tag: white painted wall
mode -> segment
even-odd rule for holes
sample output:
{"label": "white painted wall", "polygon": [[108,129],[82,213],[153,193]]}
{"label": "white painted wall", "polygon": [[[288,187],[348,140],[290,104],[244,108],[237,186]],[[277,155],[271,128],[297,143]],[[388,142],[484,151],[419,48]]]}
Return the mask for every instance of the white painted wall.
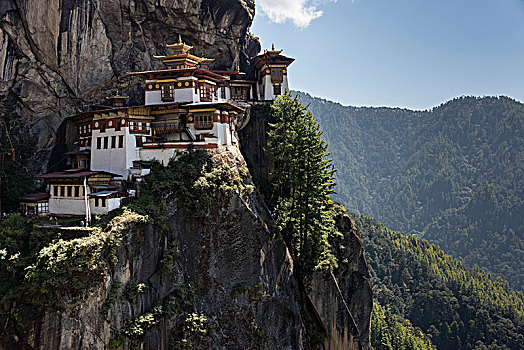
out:
{"label": "white painted wall", "polygon": [[161,98],[161,91],[159,90],[153,90],[149,91],[145,91],[145,105],[162,104],[164,103]]}
{"label": "white painted wall", "polygon": [[85,216],[85,205],[84,198],[59,198],[51,196],[49,203],[49,215],[72,215]]}
{"label": "white painted wall", "polygon": [[[97,208],[95,205],[95,200],[94,198],[90,198],[89,202],[92,216],[93,215],[104,215],[115,209],[120,208],[121,198],[106,198],[106,206],[104,207],[98,206]],[[99,202],[100,204],[100,200],[99,198]]]}
{"label": "white painted wall", "polygon": [[265,75],[263,79],[263,88],[264,94],[263,99],[266,100],[272,100],[275,98],[274,94],[273,85],[271,81],[271,75]]}
{"label": "white painted wall", "polygon": [[190,88],[177,89],[176,88],[174,93],[175,97],[175,102],[195,102],[195,97],[194,88],[190,87]]}
{"label": "white painted wall", "polygon": [[176,152],[182,151],[185,149],[177,149],[169,148],[161,149],[163,148],[157,149],[146,149],[142,148],[140,151],[140,159],[144,161],[148,161],[157,160],[162,164],[166,166],[171,158],[173,157]]}
{"label": "white painted wall", "polygon": [[[138,160],[138,151],[136,147],[136,143],[135,134],[130,134],[128,127],[123,127],[119,132],[111,128],[102,133],[97,129],[93,130],[92,136],[91,157],[91,170],[106,171],[118,174],[127,179],[129,172],[129,168],[131,168],[134,160]],[[120,135],[124,136],[124,143],[123,148],[111,148],[112,142],[111,143],[112,136],[116,136],[117,143]],[[102,137],[101,149],[97,149],[97,138]],[[108,148],[104,150],[104,138],[108,136]]]}
{"label": "white painted wall", "polygon": [[289,87],[287,74],[283,74],[283,81],[281,90],[282,94],[287,90],[289,90]]}

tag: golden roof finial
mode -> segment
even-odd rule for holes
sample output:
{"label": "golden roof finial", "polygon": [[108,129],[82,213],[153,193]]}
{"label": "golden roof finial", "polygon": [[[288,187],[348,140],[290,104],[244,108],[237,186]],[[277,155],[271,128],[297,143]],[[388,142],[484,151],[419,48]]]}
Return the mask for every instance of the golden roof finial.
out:
{"label": "golden roof finial", "polygon": [[276,50],[275,49],[274,42],[272,45],[272,51]]}
{"label": "golden roof finial", "polygon": [[182,44],[182,41],[181,36],[179,33],[178,40],[178,44]]}

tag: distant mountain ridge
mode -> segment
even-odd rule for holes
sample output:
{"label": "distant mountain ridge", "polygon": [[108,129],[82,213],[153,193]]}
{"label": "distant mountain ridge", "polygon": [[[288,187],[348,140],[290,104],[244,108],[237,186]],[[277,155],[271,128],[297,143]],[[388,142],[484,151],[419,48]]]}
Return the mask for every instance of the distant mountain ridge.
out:
{"label": "distant mountain ridge", "polygon": [[471,266],[475,264],[507,279],[513,287],[522,290],[524,286],[523,260],[524,256],[524,104],[506,97],[460,97],[427,111],[415,111],[397,108],[349,107],[298,92],[304,104],[309,104],[309,109],[320,121],[337,169],[337,199],[354,211],[373,216],[395,230],[420,235]]}

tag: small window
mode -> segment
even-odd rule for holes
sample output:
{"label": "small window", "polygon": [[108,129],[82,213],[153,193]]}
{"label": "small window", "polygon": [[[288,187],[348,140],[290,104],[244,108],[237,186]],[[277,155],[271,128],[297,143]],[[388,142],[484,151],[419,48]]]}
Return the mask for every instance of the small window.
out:
{"label": "small window", "polygon": [[106,207],[106,198],[101,198],[101,207]]}
{"label": "small window", "polygon": [[108,137],[106,137],[108,136],[104,137],[104,149],[108,149]]}
{"label": "small window", "polygon": [[123,135],[120,135],[118,141],[118,148],[123,148],[124,139]]}
{"label": "small window", "polygon": [[67,197],[72,197],[72,186],[67,186]]}
{"label": "small window", "polygon": [[53,193],[54,196],[57,197],[59,196],[59,186],[55,185],[53,187],[54,192]]}
{"label": "small window", "polygon": [[274,95],[276,96],[281,94],[281,86],[279,85],[274,85]]}
{"label": "small window", "polygon": [[220,96],[221,94],[221,99],[226,99],[226,87],[224,86],[222,86],[220,90],[221,91]]}
{"label": "small window", "polygon": [[97,137],[97,149],[101,149],[101,137]]}
{"label": "small window", "polygon": [[94,201],[95,203],[95,207],[99,207],[99,198],[97,197],[95,197]]}
{"label": "small window", "polygon": [[60,197],[65,197],[65,186],[60,186]]}
{"label": "small window", "polygon": [[48,213],[49,211],[49,209],[48,202],[41,202],[43,203],[38,203],[38,213]]}
{"label": "small window", "polygon": [[194,119],[195,121],[195,128],[200,129],[212,129],[213,127],[213,117],[210,113],[206,115],[195,115]]}
{"label": "small window", "polygon": [[212,100],[212,95],[214,94],[214,90],[212,86],[208,84],[204,83],[203,83],[199,85],[200,95],[200,101],[207,102],[211,102]]}
{"label": "small window", "polygon": [[87,146],[90,147],[91,145],[91,138],[87,139]]}
{"label": "small window", "polygon": [[161,97],[162,101],[167,102],[174,101],[174,85],[172,84],[162,84],[161,89]]}
{"label": "small window", "polygon": [[74,195],[76,197],[80,197],[80,186],[75,186]]}
{"label": "small window", "polygon": [[136,140],[136,147],[142,147],[143,145],[143,143],[142,136],[135,136]]}
{"label": "small window", "polygon": [[116,142],[116,136],[112,136],[111,139],[111,148],[115,148],[117,147]]}

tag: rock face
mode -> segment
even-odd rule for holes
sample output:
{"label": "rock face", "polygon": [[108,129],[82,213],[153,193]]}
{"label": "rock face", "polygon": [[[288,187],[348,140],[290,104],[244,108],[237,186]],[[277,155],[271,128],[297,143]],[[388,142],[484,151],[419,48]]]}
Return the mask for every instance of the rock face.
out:
{"label": "rock face", "polygon": [[219,69],[239,68],[245,71],[249,71],[248,58],[260,51],[260,44],[250,36],[249,30],[255,11],[254,0],[135,0],[131,1],[115,0],[2,0],[0,4],[0,95],[8,95],[17,105],[21,114],[26,118],[28,127],[38,140],[35,156],[35,174],[46,170],[46,162],[59,137],[59,128],[64,118],[78,111],[88,103],[99,102],[111,89],[122,88],[131,96],[131,102],[140,103],[142,98],[135,81],[124,78],[126,72],[161,68],[162,64],[152,56],[167,54],[165,44],[174,42],[180,34],[185,42],[194,46],[193,53],[217,59],[210,66]]}
{"label": "rock face", "polygon": [[336,226],[343,236],[335,242],[331,242],[332,246],[344,248],[338,253],[339,267],[333,271],[324,271],[316,273],[307,289],[307,293],[319,315],[327,335],[324,346],[325,349],[368,349],[370,345],[370,317],[373,305],[368,269],[365,261],[362,243],[358,233],[354,227],[348,215],[340,215],[336,220]]}
{"label": "rock face", "polygon": [[[360,237],[348,215],[340,215],[336,221],[337,228],[344,236],[330,244],[337,249],[343,249],[336,252],[340,265],[335,271],[316,272],[307,288],[301,302],[308,308],[307,313],[316,319],[316,325],[322,329],[325,336],[324,349],[368,349],[370,345],[370,319],[372,307],[372,293],[369,281],[369,274]],[[263,194],[267,194],[269,190],[270,171],[273,166],[267,155],[267,135],[271,121],[269,103],[258,103],[251,106],[245,114],[243,120],[238,120],[237,128],[240,142],[240,147],[254,181]]]}
{"label": "rock face", "polygon": [[[184,328],[184,318],[192,314],[204,315],[213,325],[214,332],[199,344],[202,348],[247,349],[303,349],[305,331],[301,316],[296,281],[293,274],[293,265],[285,244],[273,235],[270,219],[258,194],[238,191],[230,194],[220,194],[215,197],[205,219],[196,223],[188,219],[192,214],[188,212],[186,203],[176,198],[168,203],[167,230],[151,224],[128,224],[125,230],[124,240],[117,252],[118,262],[115,268],[107,271],[107,279],[80,298],[65,300],[62,307],[45,313],[41,319],[37,319],[24,338],[15,343],[0,344],[0,349],[18,349],[24,346],[34,349],[106,349],[113,340],[126,338],[124,349],[132,348],[134,336],[142,349],[176,349],[174,342],[180,339],[179,329],[187,336],[193,330]],[[240,167],[244,165],[241,156],[234,151],[216,156],[215,162]],[[143,290],[130,297],[128,290],[132,284],[144,284]],[[165,308],[162,316],[154,310],[159,304]],[[168,307],[175,310],[168,314]]]}

